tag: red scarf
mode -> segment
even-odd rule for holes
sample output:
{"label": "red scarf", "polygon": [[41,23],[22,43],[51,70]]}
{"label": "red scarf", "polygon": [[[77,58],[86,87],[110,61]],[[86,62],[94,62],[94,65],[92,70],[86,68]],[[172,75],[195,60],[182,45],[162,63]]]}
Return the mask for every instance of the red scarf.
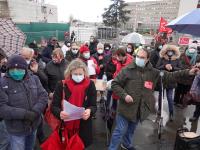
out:
{"label": "red scarf", "polygon": [[[74,105],[80,107],[84,106],[83,105],[84,100],[85,96],[85,92],[90,83],[90,82],[89,78],[85,78],[81,83],[77,83],[75,82],[71,79],[65,80],[65,84],[66,84],[71,94],[71,95],[68,100],[68,102],[69,102]],[[69,121],[65,122],[65,128],[68,135],[70,137],[76,133],[80,132],[79,131],[80,125],[80,120],[75,120],[73,121]]]}

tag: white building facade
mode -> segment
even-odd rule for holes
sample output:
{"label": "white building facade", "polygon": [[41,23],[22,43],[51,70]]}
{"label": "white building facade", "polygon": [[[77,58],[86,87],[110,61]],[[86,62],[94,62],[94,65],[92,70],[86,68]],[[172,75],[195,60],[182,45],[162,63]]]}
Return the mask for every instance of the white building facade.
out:
{"label": "white building facade", "polygon": [[[39,22],[58,23],[58,18],[57,7],[53,5],[45,4],[45,2],[44,1],[34,0],[0,0],[0,9],[2,5],[2,7],[6,8],[2,11],[8,15],[6,16],[12,18],[13,21],[17,23],[22,23]],[[0,15],[1,17],[1,13]]]}
{"label": "white building facade", "polygon": [[76,41],[83,42],[88,41],[90,40],[90,36],[92,35],[96,37],[97,33],[97,31],[98,27],[96,23],[92,23],[79,21],[75,21],[77,22],[72,23],[70,27],[70,32],[71,34],[73,30],[75,34]]}
{"label": "white building facade", "polygon": [[131,11],[130,15],[129,13],[130,20],[126,23],[124,28],[127,29],[135,31],[145,30],[149,30],[153,29],[154,30],[158,29],[160,21],[161,16],[162,17],[168,21],[168,22],[189,11],[196,8],[199,0],[189,0],[155,0],[157,1],[135,2],[130,2],[126,8],[126,9]]}

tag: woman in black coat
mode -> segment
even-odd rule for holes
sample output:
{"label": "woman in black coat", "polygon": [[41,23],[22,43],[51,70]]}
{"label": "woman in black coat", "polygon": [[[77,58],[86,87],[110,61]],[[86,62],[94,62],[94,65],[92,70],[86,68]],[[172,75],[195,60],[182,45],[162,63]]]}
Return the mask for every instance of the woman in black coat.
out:
{"label": "woman in black coat", "polygon": [[71,116],[61,109],[61,105],[63,92],[64,89],[65,96],[64,100],[66,100],[70,103],[79,107],[84,107],[85,109],[81,119],[70,121],[64,121],[65,134],[66,132],[70,138],[72,136],[77,133],[78,133],[83,142],[85,147],[89,146],[92,142],[92,115],[95,114],[96,110],[97,110],[96,101],[97,95],[95,86],[93,82],[89,78],[88,72],[87,71],[87,67],[81,60],[77,59],[71,62],[65,72],[65,76],[64,85],[63,82],[58,82],[53,97],[52,108],[52,112],[57,118],[61,120],[65,120],[69,118]]}
{"label": "woman in black coat", "polygon": [[[156,68],[160,70],[164,70],[170,72],[172,72],[177,71],[181,69],[180,56],[179,48],[177,46],[173,45],[164,45],[159,54],[160,54],[160,58],[156,66]],[[166,90],[166,94],[168,102],[169,113],[170,121],[173,121],[173,104],[174,100],[173,95],[174,88],[176,87],[176,83],[170,83],[166,85],[165,86]],[[160,99],[161,99],[160,95],[159,98]],[[160,89],[159,92],[161,92]]]}

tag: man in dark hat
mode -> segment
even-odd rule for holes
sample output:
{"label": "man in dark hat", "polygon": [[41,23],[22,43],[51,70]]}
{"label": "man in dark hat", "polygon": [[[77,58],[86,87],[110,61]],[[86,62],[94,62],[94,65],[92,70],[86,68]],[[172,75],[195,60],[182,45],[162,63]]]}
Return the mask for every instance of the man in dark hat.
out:
{"label": "man in dark hat", "polygon": [[8,59],[7,68],[7,72],[5,76],[1,78],[0,85],[0,118],[3,118],[10,138],[9,137],[10,142],[11,150],[32,150],[35,142],[36,130],[41,121],[41,115],[45,108],[47,104],[48,97],[47,93],[42,86],[38,77],[28,72],[28,65],[24,58],[18,55],[15,55]]}

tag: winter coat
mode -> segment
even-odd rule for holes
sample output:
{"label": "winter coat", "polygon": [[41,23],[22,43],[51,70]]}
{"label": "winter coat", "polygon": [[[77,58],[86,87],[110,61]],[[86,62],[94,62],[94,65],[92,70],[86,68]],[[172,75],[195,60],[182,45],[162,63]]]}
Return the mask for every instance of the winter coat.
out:
{"label": "winter coat", "polygon": [[43,49],[42,54],[42,60],[46,63],[50,62],[52,60],[52,56],[51,56],[53,51],[55,48],[53,45],[49,44],[48,46]]}
{"label": "winter coat", "polygon": [[[190,65],[190,60],[188,56],[187,57],[185,53],[182,53],[180,57],[180,61],[181,63],[182,69],[191,69],[192,67],[191,63]],[[194,76],[192,76],[186,79],[179,79],[179,82],[178,83],[185,85],[191,86],[194,79]],[[200,62],[200,57],[198,54],[197,56],[196,63]]]}
{"label": "winter coat", "polygon": [[[135,121],[139,120],[141,121],[145,120],[153,109],[155,105],[154,104],[154,89],[156,84],[160,78],[160,71],[152,67],[153,66],[149,63],[148,62],[144,68],[137,67],[137,66],[134,61],[133,63],[122,69],[122,70],[112,82],[112,89],[120,98],[118,107],[117,112],[123,116],[127,119],[131,121]],[[163,81],[170,82],[168,81],[174,82],[179,78],[186,78],[190,75],[188,70],[184,70],[182,71],[172,72],[168,72],[164,71]],[[128,94],[129,95],[133,98],[133,103],[127,103],[125,102],[125,98]]]}
{"label": "winter coat", "polygon": [[[47,92],[48,88],[48,80],[47,76],[44,71],[44,66],[42,61],[40,60],[36,63],[38,63],[38,71],[37,72],[33,72],[31,71],[34,75],[38,76],[42,85]],[[32,70],[30,68],[30,64],[29,66],[29,70]]]}
{"label": "winter coat", "polygon": [[115,65],[117,60],[113,60],[111,56],[112,55],[108,56],[109,55],[105,56],[105,70],[107,78],[108,81],[113,79],[113,76],[116,70],[116,65]]}
{"label": "winter coat", "polygon": [[196,75],[193,82],[191,87],[190,92],[194,97],[196,101],[200,102],[200,75]]}
{"label": "winter coat", "polygon": [[[169,71],[164,67],[168,64],[171,64],[172,66],[172,70],[169,72],[172,72],[177,71],[181,69],[180,57],[180,53],[178,48],[176,46],[172,45],[165,45],[160,52],[160,58],[156,66],[157,69],[162,70]],[[176,87],[176,83],[164,83],[164,86],[167,88],[174,88]],[[168,51],[170,50],[174,51],[174,55],[172,56],[171,61],[169,58],[167,54],[167,50]]]}
{"label": "winter coat", "polygon": [[48,78],[48,93],[53,92],[54,92],[55,86],[56,88],[56,83],[59,81],[64,79],[64,72],[66,69],[68,65],[68,62],[67,61],[63,59],[60,64],[54,64],[53,61],[51,61],[46,65],[45,72]]}
{"label": "winter coat", "polygon": [[103,65],[103,68],[100,68],[100,73],[98,75],[99,79],[102,79],[104,73],[105,67],[105,61],[104,57],[105,59],[104,54],[101,54],[95,53],[93,56],[95,59],[98,65],[98,66]]}
{"label": "winter coat", "polygon": [[[21,81],[16,81],[12,79],[7,75],[5,77],[1,78],[0,87],[0,117],[4,119],[7,129],[8,132],[15,135],[24,135],[28,134],[33,131],[36,130],[39,124],[42,120],[42,116],[41,116],[45,108],[46,108],[48,97],[47,93],[41,84],[38,77],[28,72],[25,78]],[[25,117],[26,111],[31,111],[38,112],[36,113],[40,115],[39,116],[32,124],[29,120],[25,120]]]}
{"label": "winter coat", "polygon": [[98,41],[95,40],[95,41],[91,43],[91,41],[89,45],[90,54],[93,55],[97,52],[97,47]]}
{"label": "winter coat", "polygon": [[[93,81],[90,81],[90,83],[87,89],[86,88],[85,100],[83,103],[83,107],[87,108],[85,109],[90,108],[91,110],[91,114],[88,120],[85,120],[81,119],[80,122],[80,129],[79,134],[84,143],[85,147],[86,147],[92,143],[92,115],[95,114],[95,113],[97,109],[96,103],[97,95],[96,89]],[[59,82],[57,85],[57,86],[54,93],[52,105],[52,112],[59,120],[60,118],[61,106],[62,94],[63,90],[63,86],[62,82]],[[66,101],[68,98],[69,100],[70,95],[71,95],[69,90],[67,86],[64,86],[65,96]]]}
{"label": "winter coat", "polygon": [[67,51],[65,57],[65,58],[69,63],[73,60],[79,57],[79,53],[78,51],[77,55],[74,55],[71,50],[69,51]]}
{"label": "winter coat", "polygon": [[159,55],[159,51],[157,50],[153,50],[151,53],[150,57],[150,61],[153,67],[156,68],[156,66],[160,57]]}
{"label": "winter coat", "polygon": [[117,75],[121,70],[121,69],[129,64],[133,61],[133,57],[131,55],[127,54],[126,55],[127,57],[125,63],[121,64],[121,62],[117,61],[116,64],[116,70],[113,77],[115,78]]}

